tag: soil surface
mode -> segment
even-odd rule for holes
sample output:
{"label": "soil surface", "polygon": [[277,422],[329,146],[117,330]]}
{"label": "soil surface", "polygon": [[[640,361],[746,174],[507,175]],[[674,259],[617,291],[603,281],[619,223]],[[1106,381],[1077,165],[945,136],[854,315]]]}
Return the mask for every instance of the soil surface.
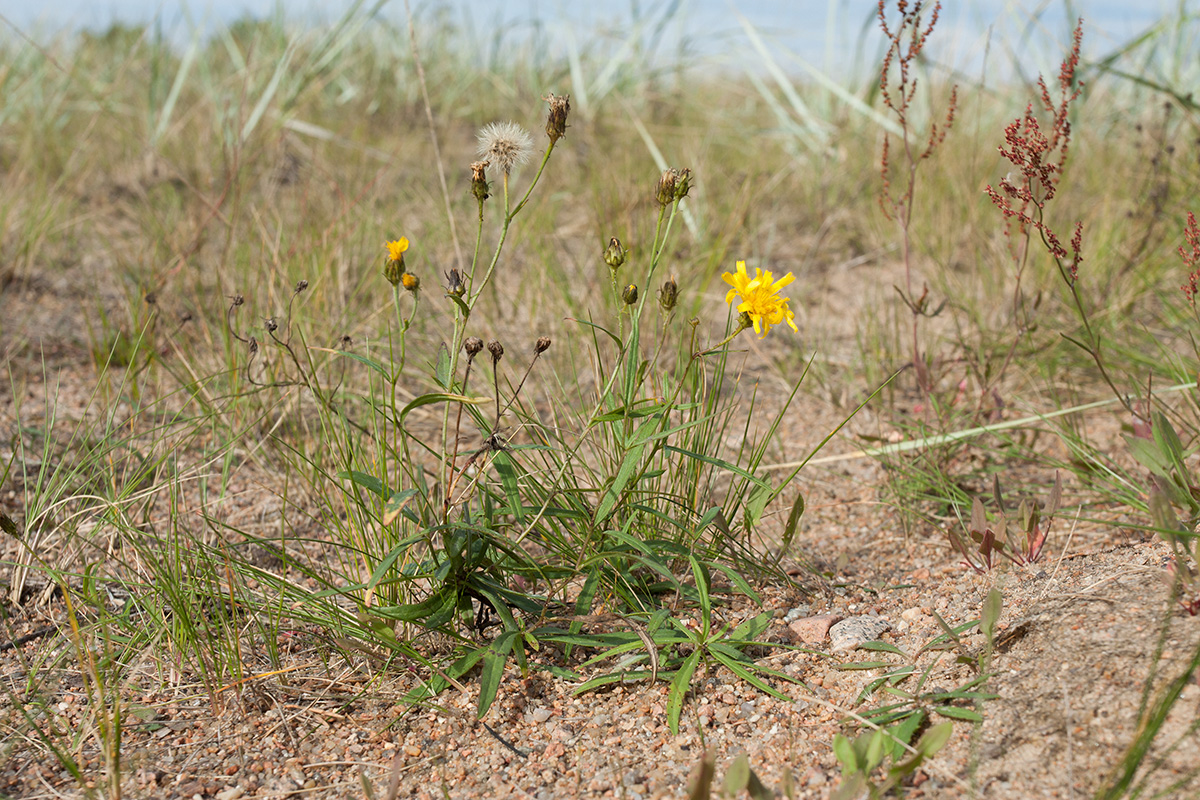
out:
{"label": "soil surface", "polygon": [[[682,797],[707,750],[715,753],[716,787],[741,753],[768,788],[790,785],[795,797],[828,797],[842,776],[831,746],[836,734],[853,732],[853,717],[897,700],[880,689],[861,697],[862,689],[887,671],[910,663],[928,672],[918,704],[934,710],[936,695],[975,681],[981,666],[990,677],[974,688],[995,697],[955,707],[979,711],[983,723],[958,722],[948,746],[907,781],[907,797],[1087,797],[1103,784],[1134,738],[1148,685],[1151,701],[1184,667],[1200,640],[1200,619],[1182,615],[1164,578],[1170,552],[1166,544],[1115,524],[1099,526],[1057,519],[1042,560],[1024,567],[1006,564],[982,575],[965,568],[940,532],[901,517],[888,502],[888,472],[872,460],[852,457],[860,443],[838,440],[829,449],[847,456],[806,469],[796,481],[809,507],[792,551],[784,555],[796,583],[761,587],[762,607],[774,615],[760,663],[794,680],[769,681],[787,700],[766,695],[720,668],[698,671],[676,736],[667,729],[667,683],[628,682],[585,694],[546,671],[507,669],[496,702],[482,722],[475,719],[478,683],[474,674],[424,707],[406,707],[400,700],[424,676],[368,653],[332,656],[316,631],[289,633],[277,641],[286,669],[274,675],[262,655],[248,651],[244,680],[221,685],[215,703],[199,675],[179,671],[170,655],[151,651],[128,666],[120,766],[124,796],[157,798],[332,797],[388,796],[441,797]],[[5,607],[0,654],[0,793],[10,797],[79,796],[82,789],[36,731],[54,730],[53,741],[80,761],[86,782],[101,787],[106,772],[64,605],[51,583],[30,581],[35,590]],[[39,421],[49,382],[64,418],[81,415],[96,377],[79,313],[77,281],[18,280],[0,294],[0,319],[7,319],[6,369],[15,379],[27,425]],[[1200,687],[1189,681],[1146,761],[1162,760],[1146,787],[1169,796],[1193,795],[1200,748],[1195,729]],[[281,491],[271,470],[250,462],[232,480],[226,514],[243,526],[277,524]],[[817,388],[798,397],[783,429],[788,458],[805,454],[845,412]],[[905,654],[860,649],[833,653],[820,619],[877,617],[889,624],[880,638]],[[992,651],[977,628],[966,629],[951,649],[922,649],[952,627],[978,620],[984,599],[995,586],[1004,600]],[[720,604],[717,624],[734,623],[760,611],[743,598],[728,594]],[[10,583],[27,544],[5,535],[1,578]],[[15,397],[0,397],[0,420],[6,441],[16,434]],[[23,485],[0,488],[5,511],[20,521]],[[567,664],[561,651],[530,653],[532,666]],[[623,621],[599,616],[584,629],[596,633],[622,629]],[[36,546],[44,559],[62,542],[47,531]],[[852,424],[863,431],[878,423],[868,413]],[[850,668],[868,661],[887,662],[885,667]]]}

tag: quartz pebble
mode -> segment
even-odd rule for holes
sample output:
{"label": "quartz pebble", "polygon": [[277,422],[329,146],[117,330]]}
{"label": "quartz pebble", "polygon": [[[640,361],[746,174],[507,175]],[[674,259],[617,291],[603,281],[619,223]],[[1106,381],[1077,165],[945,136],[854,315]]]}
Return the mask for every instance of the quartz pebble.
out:
{"label": "quartz pebble", "polygon": [[835,624],[828,630],[831,642],[831,650],[835,652],[851,650],[866,642],[877,640],[883,632],[890,629],[891,625],[884,619],[872,616],[850,617]]}
{"label": "quartz pebble", "polygon": [[790,630],[802,641],[806,643],[822,643],[833,626],[842,619],[839,615],[831,614],[825,614],[792,621],[789,625]]}

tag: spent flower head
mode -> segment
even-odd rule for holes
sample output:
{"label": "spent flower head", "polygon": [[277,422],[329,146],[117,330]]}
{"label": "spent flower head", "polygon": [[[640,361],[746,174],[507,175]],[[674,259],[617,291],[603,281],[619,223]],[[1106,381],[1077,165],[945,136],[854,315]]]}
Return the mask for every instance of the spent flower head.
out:
{"label": "spent flower head", "polygon": [[528,161],[533,152],[533,143],[529,134],[518,123],[510,122],[492,123],[484,127],[478,134],[479,147],[477,152],[491,163],[499,166],[508,175],[514,166],[518,166]]}
{"label": "spent flower head", "polygon": [[552,144],[565,135],[570,107],[570,95],[557,96],[552,93],[543,99],[547,102],[549,107],[546,125],[546,132]]}
{"label": "spent flower head", "polygon": [[477,200],[481,204],[490,197],[490,186],[486,177],[486,168],[490,165],[488,160],[474,162],[470,166],[472,175],[471,180],[471,190],[473,195]]}
{"label": "spent flower head", "polygon": [[658,298],[660,306],[664,312],[670,313],[674,308],[676,304],[678,295],[678,287],[676,282],[672,276],[663,285],[659,292]]}
{"label": "spent flower head", "polygon": [[779,291],[795,279],[791,272],[776,280],[771,272],[756,268],[756,275],[752,278],[748,275],[744,261],[737,261],[735,273],[724,273],[721,278],[732,287],[727,293],[726,302],[732,304],[735,296],[741,298],[736,310],[748,317],[756,332],[764,336],[772,325],[786,322],[793,331],[798,331],[792,310],[788,306],[789,298],[780,296]]}

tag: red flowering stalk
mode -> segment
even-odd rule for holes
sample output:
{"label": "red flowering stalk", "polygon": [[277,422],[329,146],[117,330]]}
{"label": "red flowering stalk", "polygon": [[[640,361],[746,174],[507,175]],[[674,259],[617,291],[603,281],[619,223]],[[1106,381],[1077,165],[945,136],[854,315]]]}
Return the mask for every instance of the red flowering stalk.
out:
{"label": "red flowering stalk", "polygon": [[1194,311],[1196,307],[1196,298],[1200,276],[1200,228],[1193,212],[1187,212],[1187,222],[1184,233],[1187,249],[1182,245],[1178,248],[1178,252],[1184,263],[1185,269],[1190,270],[1187,284],[1180,287]]}
{"label": "red flowering stalk", "polygon": [[1035,230],[1046,249],[1054,260],[1060,275],[1067,286],[1086,334],[1086,342],[1068,336],[1064,337],[1089,353],[1106,383],[1126,408],[1132,412],[1129,402],[1110,377],[1103,361],[1100,337],[1093,329],[1078,286],[1079,266],[1082,261],[1082,221],[1077,221],[1067,246],[1045,220],[1045,206],[1055,195],[1065,167],[1071,134],[1069,118],[1070,105],[1083,91],[1083,83],[1076,81],[1075,73],[1079,63],[1082,38],[1082,18],[1073,32],[1071,48],[1062,62],[1059,74],[1056,101],[1042,75],[1038,80],[1040,106],[1051,117],[1049,126],[1044,132],[1030,102],[1023,116],[1016,119],[1005,128],[1005,143],[998,150],[1015,168],[998,183],[999,189],[987,186],[985,191],[1007,220],[1006,235],[1012,239],[1014,232],[1024,241],[1019,255],[1014,249],[1014,258],[1018,259],[1017,288],[1014,298],[1014,314],[1020,305],[1020,280],[1031,234]]}
{"label": "red flowering stalk", "polygon": [[910,224],[913,212],[917,165],[928,158],[943,141],[954,122],[957,102],[957,85],[952,88],[943,123],[932,123],[922,146],[909,126],[909,111],[917,90],[917,78],[912,73],[919,55],[938,20],[941,4],[935,2],[927,25],[922,25],[923,1],[919,0],[911,4],[906,0],[897,0],[896,6],[900,16],[894,28],[889,26],[885,10],[885,0],[878,0],[878,16],[881,28],[889,43],[881,68],[880,87],[884,105],[896,115],[901,131],[901,141],[904,163],[901,167],[904,180],[899,194],[894,193],[891,177],[891,137],[885,133],[880,162],[882,183],[879,198],[880,207],[887,218],[896,221],[901,227],[906,280],[905,291],[897,290],[913,316],[912,342],[914,367],[921,390],[927,395],[933,387],[918,345],[918,319],[922,316],[937,316],[943,305],[931,309],[927,286],[918,298],[912,285]]}

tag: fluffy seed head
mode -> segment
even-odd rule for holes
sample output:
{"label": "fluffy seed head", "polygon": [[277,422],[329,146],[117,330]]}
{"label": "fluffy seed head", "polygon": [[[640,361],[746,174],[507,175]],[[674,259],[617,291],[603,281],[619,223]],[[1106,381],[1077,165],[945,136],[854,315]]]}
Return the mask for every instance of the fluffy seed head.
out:
{"label": "fluffy seed head", "polygon": [[479,154],[493,164],[499,166],[506,174],[510,173],[512,168],[528,161],[534,151],[531,136],[520,125],[510,121],[501,123],[492,123],[483,128],[478,134]]}

